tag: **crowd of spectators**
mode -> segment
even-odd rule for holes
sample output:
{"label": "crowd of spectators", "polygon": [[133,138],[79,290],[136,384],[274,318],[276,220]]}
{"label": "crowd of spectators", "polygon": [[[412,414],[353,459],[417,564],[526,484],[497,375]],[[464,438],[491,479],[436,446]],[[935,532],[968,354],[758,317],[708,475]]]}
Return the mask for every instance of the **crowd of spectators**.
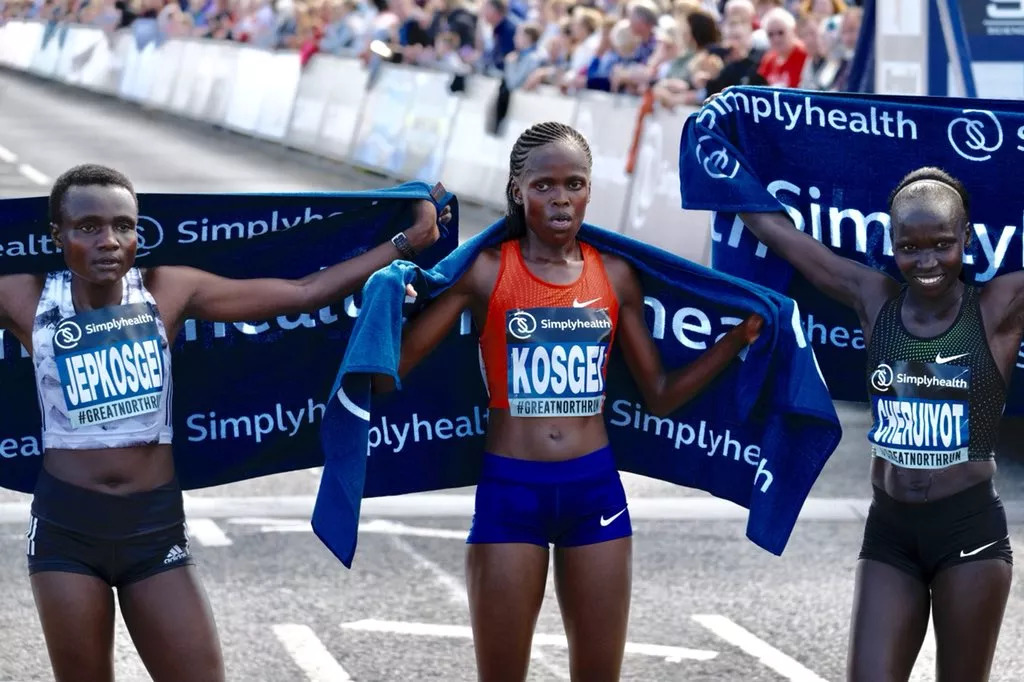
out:
{"label": "crowd of spectators", "polygon": [[235,41],[266,48],[300,50],[305,61],[316,52],[363,58],[367,62],[401,62],[460,74],[481,73],[501,77],[507,91],[552,85],[567,93],[588,89],[648,96],[667,107],[696,103],[730,85],[755,84],[823,90],[844,90],[860,27],[861,8],[839,0],[0,0],[0,19],[27,18],[95,25],[111,32],[129,28],[141,42],[185,36]]}

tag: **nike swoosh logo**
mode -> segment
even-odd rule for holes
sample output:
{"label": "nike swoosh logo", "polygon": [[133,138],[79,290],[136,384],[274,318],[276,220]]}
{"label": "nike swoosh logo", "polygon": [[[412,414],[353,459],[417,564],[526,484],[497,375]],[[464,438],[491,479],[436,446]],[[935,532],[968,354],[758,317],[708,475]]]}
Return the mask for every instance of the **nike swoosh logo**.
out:
{"label": "nike swoosh logo", "polygon": [[573,299],[573,307],[578,308],[586,307],[591,304],[600,301],[600,297],[583,302],[581,302],[577,299]]}
{"label": "nike swoosh logo", "polygon": [[607,519],[604,518],[603,513],[600,519],[600,525],[603,527],[610,525],[613,522],[627,510],[625,508]]}
{"label": "nike swoosh logo", "polygon": [[966,357],[970,353],[965,353],[957,355],[943,358],[941,354],[937,354],[935,362],[938,364],[944,364],[960,358]]}
{"label": "nike swoosh logo", "polygon": [[961,558],[969,557],[975,555],[988,548],[996,544],[1002,540],[997,540],[982,546],[974,550],[967,552],[961,550],[960,555]]}

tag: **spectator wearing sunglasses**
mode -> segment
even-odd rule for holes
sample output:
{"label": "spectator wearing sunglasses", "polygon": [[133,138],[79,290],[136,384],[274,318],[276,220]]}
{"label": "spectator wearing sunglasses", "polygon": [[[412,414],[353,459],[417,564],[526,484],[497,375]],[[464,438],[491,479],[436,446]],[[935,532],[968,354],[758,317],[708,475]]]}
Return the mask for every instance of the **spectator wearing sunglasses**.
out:
{"label": "spectator wearing sunglasses", "polygon": [[762,20],[762,25],[768,37],[770,48],[761,61],[758,72],[770,86],[794,88],[798,87],[808,54],[806,49],[796,34],[796,21],[792,14],[781,8],[774,8],[766,12]]}

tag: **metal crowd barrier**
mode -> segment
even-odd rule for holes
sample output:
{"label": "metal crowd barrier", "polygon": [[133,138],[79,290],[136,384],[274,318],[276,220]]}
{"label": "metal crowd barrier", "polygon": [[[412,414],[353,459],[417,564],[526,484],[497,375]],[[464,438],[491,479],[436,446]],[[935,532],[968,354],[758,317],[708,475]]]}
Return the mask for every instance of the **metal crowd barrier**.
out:
{"label": "metal crowd barrier", "polygon": [[199,39],[173,39],[140,47],[132,33],[125,31],[110,35],[90,26],[12,20],[0,27],[0,65],[123,99],[382,173],[397,180],[441,180],[459,196],[503,210],[509,153],[516,136],[532,123],[553,119],[575,126],[589,138],[593,151],[595,188],[587,220],[706,265],[710,259],[710,214],[680,209],[678,163],[680,130],[692,108],[654,112],[645,119],[632,174],[625,170],[637,120],[638,99],[592,91],[569,97],[551,89],[513,93],[502,133],[493,136],[486,129],[499,83],[490,77],[469,77],[465,91],[450,93],[450,75],[412,67],[386,64],[372,77],[358,60],[318,54],[303,68],[295,51],[268,51],[230,42]]}

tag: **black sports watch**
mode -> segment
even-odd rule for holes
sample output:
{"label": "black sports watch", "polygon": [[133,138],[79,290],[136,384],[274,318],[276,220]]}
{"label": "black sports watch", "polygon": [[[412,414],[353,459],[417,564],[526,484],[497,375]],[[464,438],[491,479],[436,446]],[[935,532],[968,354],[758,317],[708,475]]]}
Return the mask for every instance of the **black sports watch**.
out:
{"label": "black sports watch", "polygon": [[390,239],[392,243],[406,259],[412,260],[417,256],[416,251],[404,233],[405,232],[399,232]]}

